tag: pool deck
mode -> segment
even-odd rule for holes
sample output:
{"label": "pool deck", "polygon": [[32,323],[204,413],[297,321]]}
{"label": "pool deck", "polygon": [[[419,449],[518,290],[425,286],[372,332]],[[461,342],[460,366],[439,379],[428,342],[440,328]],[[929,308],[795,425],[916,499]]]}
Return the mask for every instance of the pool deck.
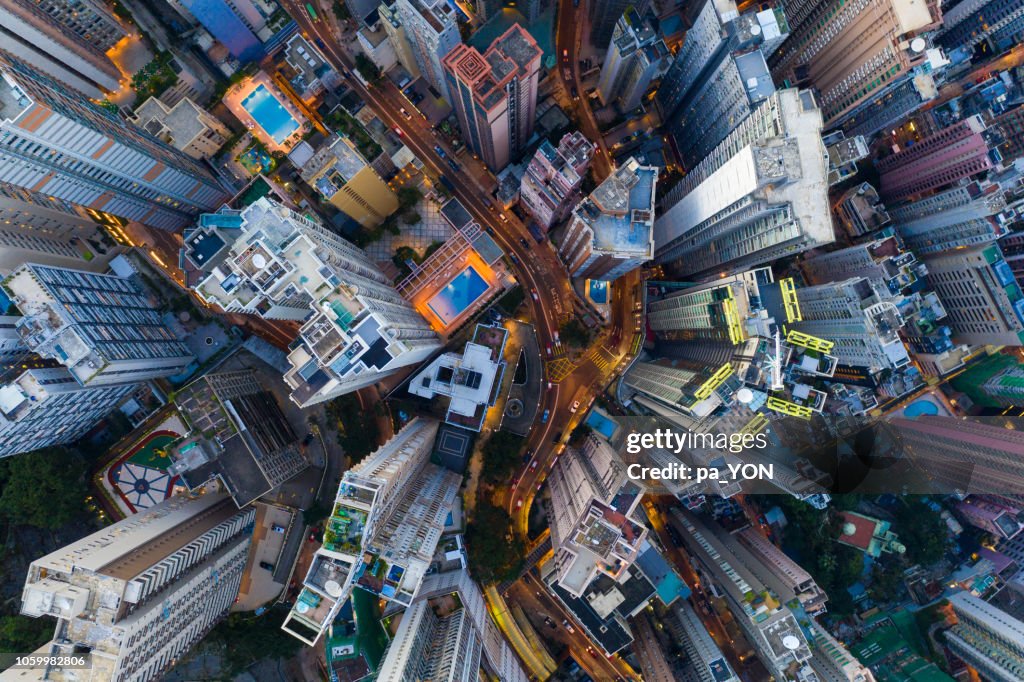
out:
{"label": "pool deck", "polygon": [[[287,153],[296,145],[310,128],[310,123],[290,97],[278,87],[267,73],[260,71],[254,75],[229,88],[223,99],[223,103],[270,152],[279,151]],[[300,126],[287,139],[279,144],[259,123],[241,103],[262,84],[284,109],[285,109]]]}
{"label": "pool deck", "polygon": [[[435,331],[443,335],[458,328],[487,302],[505,288],[504,274],[488,266],[476,251],[470,248],[457,258],[440,272],[434,275],[431,282],[417,291],[412,299],[413,305],[427,320]],[[436,295],[463,272],[468,267],[472,267],[487,284],[487,288],[471,303],[452,318],[445,320],[430,306]]]}

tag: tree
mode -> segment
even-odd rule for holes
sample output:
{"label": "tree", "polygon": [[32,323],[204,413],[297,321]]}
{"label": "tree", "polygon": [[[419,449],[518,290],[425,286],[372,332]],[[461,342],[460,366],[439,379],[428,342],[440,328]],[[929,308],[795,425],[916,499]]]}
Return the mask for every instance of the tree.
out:
{"label": "tree", "polygon": [[569,445],[576,447],[582,445],[587,438],[592,432],[591,427],[584,423],[582,423],[573,430],[568,441]]}
{"label": "tree", "polygon": [[372,83],[377,81],[381,78],[381,74],[380,70],[373,61],[360,52],[355,58],[355,67],[366,80]]}
{"label": "tree", "polygon": [[0,496],[0,515],[11,523],[31,525],[39,528],[56,529],[76,519],[82,512],[84,499],[87,495],[84,463],[78,454],[63,448],[50,448],[28,453],[0,461],[0,486],[4,490]]}
{"label": "tree", "polygon": [[52,638],[54,629],[53,622],[46,618],[30,618],[19,615],[2,615],[0,619],[0,651],[7,652],[27,652],[34,651]]}
{"label": "tree", "polygon": [[521,286],[517,286],[506,292],[500,300],[499,304],[502,309],[508,315],[514,315],[525,300],[525,292]]}
{"label": "tree", "polygon": [[576,348],[582,348],[586,347],[590,340],[590,334],[588,329],[576,318],[572,318],[561,325],[560,330],[562,340],[567,344]]}
{"label": "tree", "polygon": [[282,631],[279,626],[286,614],[283,607],[275,607],[258,617],[245,613],[232,613],[209,633],[206,639],[223,647],[227,664],[226,677],[230,679],[258,660],[269,658],[275,660],[287,659],[297,654],[303,645],[300,641]]}
{"label": "tree", "polygon": [[351,18],[351,13],[345,4],[339,0],[335,0],[332,6],[332,10],[337,19],[341,22],[345,22]]}
{"label": "tree", "polygon": [[481,500],[477,503],[473,518],[468,521],[465,536],[469,561],[472,571],[484,582],[516,578],[526,553],[526,542],[511,528],[511,519],[505,509],[494,505],[488,501]]}
{"label": "tree", "polygon": [[403,212],[415,206],[422,198],[421,192],[415,187],[403,186],[396,191],[398,200],[399,206],[398,212]]}
{"label": "tree", "polygon": [[904,590],[903,581],[903,568],[899,559],[884,562],[878,561],[872,566],[871,583],[867,591],[872,600],[881,605],[895,602],[901,597]]}
{"label": "tree", "polygon": [[331,401],[326,405],[326,414],[337,422],[338,428],[337,440],[353,465],[371,452],[377,447],[379,435],[378,425],[372,413],[364,413],[358,398],[353,392],[339,397]]}
{"label": "tree", "polygon": [[408,225],[414,225],[419,223],[422,219],[420,215],[415,211],[409,211],[403,215],[403,222]]}
{"label": "tree", "polygon": [[482,449],[483,459],[483,468],[481,474],[481,480],[486,483],[497,485],[504,483],[511,478],[519,463],[519,455],[526,440],[522,437],[506,431],[498,431],[492,435]]}
{"label": "tree", "polygon": [[900,541],[907,549],[906,555],[909,562],[929,566],[941,559],[947,548],[948,537],[946,527],[939,514],[917,496],[904,496],[900,498],[901,503],[894,511],[896,517],[892,529],[899,537]]}

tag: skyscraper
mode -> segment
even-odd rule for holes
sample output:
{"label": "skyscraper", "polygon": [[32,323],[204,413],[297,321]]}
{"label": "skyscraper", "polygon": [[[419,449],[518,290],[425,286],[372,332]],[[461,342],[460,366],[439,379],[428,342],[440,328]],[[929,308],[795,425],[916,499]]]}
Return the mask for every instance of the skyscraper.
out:
{"label": "skyscraper", "polygon": [[948,598],[958,621],[956,625],[944,632],[944,638],[947,646],[968,665],[975,669],[982,679],[1003,682],[1013,682],[1024,677],[1024,623],[993,605],[965,591],[960,591]]}
{"label": "skyscraper", "polygon": [[667,621],[669,630],[673,633],[685,652],[692,667],[695,682],[739,682],[740,678],[734,673],[721,650],[688,600],[678,600],[671,611],[672,616]]}
{"label": "skyscraper", "polygon": [[884,286],[864,277],[856,277],[844,280],[797,290],[802,320],[791,323],[791,328],[818,338],[826,338],[836,343],[831,352],[842,365],[862,368],[873,374],[889,369],[896,369],[909,365],[910,359],[898,332],[905,322]]}
{"label": "skyscraper", "polygon": [[551,496],[551,534],[554,556],[544,568],[547,582],[557,581],[562,588],[575,597],[580,597],[594,578],[601,572],[616,581],[624,577],[627,568],[636,560],[647,530],[628,517],[640,500],[640,494],[632,496],[624,508],[615,508],[616,496],[626,484],[639,491],[638,485],[628,482],[625,465],[608,442],[591,433],[578,450],[571,446],[556,461],[547,480]]}
{"label": "skyscraper", "polygon": [[1024,493],[1024,433],[997,425],[945,417],[924,415],[914,419],[898,418],[891,420],[905,455],[916,463],[919,470],[930,479],[937,492],[976,493],[990,493],[1020,498]]}
{"label": "skyscraper", "polygon": [[175,3],[182,7],[190,14],[226,48],[232,56],[241,61],[254,61],[263,57],[263,45],[258,34],[266,29],[266,19],[252,0],[175,0]]}
{"label": "skyscraper", "polygon": [[74,442],[84,435],[135,389],[134,384],[82,387],[65,367],[55,367],[6,372],[0,380],[0,457],[6,457],[46,447]]}
{"label": "skyscraper", "polygon": [[994,49],[995,53],[1002,52],[1021,40],[1024,29],[1024,16],[1018,3],[987,0],[975,0],[955,4],[944,12],[942,25],[935,33],[934,42],[950,51],[961,47],[971,49],[980,43],[987,41]]}
{"label": "skyscraper", "polygon": [[186,234],[184,256],[193,269],[189,281],[203,299],[227,311],[254,314],[269,319],[287,319],[305,322],[287,358],[292,368],[283,378],[293,390],[291,399],[303,408],[375,383],[401,367],[421,362],[442,345],[424,318],[395,289],[368,255],[312,218],[303,216],[263,197],[241,212],[227,209],[200,217],[199,227]]}
{"label": "skyscraper", "polygon": [[908,249],[921,257],[967,247],[990,244],[1003,235],[1010,220],[1005,197],[999,186],[994,184],[983,187],[976,182],[951,188],[917,200],[892,207],[888,212],[894,223],[897,231]]}
{"label": "skyscraper", "polygon": [[285,631],[312,646],[332,622],[353,588],[360,588],[407,607],[413,603],[425,576],[461,483],[461,476],[429,462],[438,426],[437,421],[418,418],[409,423],[382,447],[345,473],[339,487],[332,514],[326,522],[323,546],[317,552],[303,582],[303,588],[282,627]]}
{"label": "skyscraper", "polygon": [[322,144],[316,153],[302,168],[301,176],[305,182],[316,189],[327,201],[364,227],[372,228],[377,226],[398,209],[397,195],[367,162],[348,138],[335,135]]}
{"label": "skyscraper", "polygon": [[624,13],[631,9],[641,16],[646,13],[649,6],[649,0],[594,0],[589,3],[590,35],[590,43],[601,51],[605,50],[609,45],[617,22]]}
{"label": "skyscraper", "polygon": [[633,157],[621,165],[575,208],[559,246],[559,254],[573,277],[612,281],[650,260],[654,252],[653,230],[654,218],[654,206],[658,169],[652,166],[643,166]]}
{"label": "skyscraper", "polygon": [[941,15],[937,3],[911,2],[904,0],[828,0],[824,2],[802,3],[797,12],[807,11],[803,21],[790,20],[791,35],[769,61],[776,82],[787,86],[814,87],[817,91],[826,128],[835,127],[845,116],[864,104],[878,101],[926,58],[926,41],[915,37],[939,24]]}
{"label": "skyscraper", "polygon": [[630,7],[617,21],[603,64],[597,90],[603,103],[607,105],[615,101],[622,111],[630,111],[638,105],[652,83],[668,66],[667,62],[670,52],[649,23],[645,22],[634,8]]}
{"label": "skyscraper", "polygon": [[17,328],[29,350],[64,365],[78,383],[86,387],[129,384],[179,373],[195,360],[187,347],[164,322],[150,297],[132,280],[124,277],[30,264],[21,267],[3,281],[3,286],[23,315]]}
{"label": "skyscraper", "polygon": [[378,9],[382,22],[383,27],[392,45],[398,61],[409,74],[412,79],[420,76],[420,72],[410,39],[403,24],[397,9],[397,1],[391,4],[381,3]]}
{"label": "skyscraper", "polygon": [[444,57],[443,64],[449,93],[467,145],[480,156],[493,172],[500,171],[521,154],[533,131],[542,51],[529,33],[516,23],[495,40],[482,56],[475,48],[460,44]]}
{"label": "skyscraper", "polygon": [[[33,617],[56,616],[56,632],[46,655],[86,657],[91,678],[110,680],[146,680],[160,677],[226,615],[237,598],[248,555],[255,509],[251,507],[240,510],[223,493],[208,493],[199,497],[175,496],[32,562],[22,596],[21,614]],[[48,679],[72,679],[66,674],[49,669]]]}
{"label": "skyscraper", "polygon": [[578,130],[563,136],[556,150],[548,140],[543,140],[523,176],[520,191],[520,202],[542,229],[546,230],[565,219],[578,200],[578,191],[588,170],[595,148]]}
{"label": "skyscraper", "polygon": [[924,256],[924,261],[928,269],[927,279],[930,286],[938,295],[948,313],[946,322],[952,331],[954,340],[961,343],[979,344],[1024,345],[1024,296],[1011,268],[1004,258],[998,244],[983,244]]}
{"label": "skyscraper", "polygon": [[409,43],[420,74],[446,99],[453,104],[442,61],[457,45],[461,44],[461,37],[456,16],[456,10],[443,0],[395,0],[394,8],[404,30],[404,34]]}
{"label": "skyscraper", "polygon": [[828,194],[828,166],[821,138],[821,116],[810,91],[780,90],[763,102],[674,188],[667,193],[662,210],[653,228],[657,260],[684,277],[706,277],[725,271],[740,271],[834,241]]}
{"label": "skyscraper", "polygon": [[[677,155],[687,170],[692,169],[764,100],[776,91],[759,45],[763,45],[770,29],[778,34],[774,13],[768,11],[757,14],[738,15],[736,4],[730,0],[706,0],[660,84],[655,99]],[[761,26],[761,15],[770,25]]]}
{"label": "skyscraper", "polygon": [[108,93],[118,91],[122,74],[104,52],[127,33],[99,3],[88,0],[72,2],[61,2],[57,0],[9,0],[0,7],[0,54],[6,53],[8,58],[30,64],[39,72],[57,80],[88,98],[101,99]]}
{"label": "skyscraper", "polygon": [[[436,573],[426,577],[412,606],[405,611],[398,629],[389,645],[376,678],[383,681],[415,679],[430,680],[462,680],[477,679],[482,666],[503,682],[526,682],[527,678],[514,654],[491,619],[480,589],[465,569]],[[455,596],[456,607],[439,615],[431,601]]]}
{"label": "skyscraper", "polygon": [[215,209],[229,197],[212,174],[191,158],[133,126],[129,126],[113,114],[70,93],[55,80],[35,72],[21,62],[0,60],[0,171],[0,181],[75,204],[89,210],[106,213],[161,229],[174,230],[189,224],[197,213]]}
{"label": "skyscraper", "polygon": [[944,188],[983,172],[993,167],[989,146],[984,134],[986,126],[980,115],[976,114],[925,137],[914,145],[880,159],[876,164],[881,177],[880,192],[885,201],[905,200],[926,192]]}

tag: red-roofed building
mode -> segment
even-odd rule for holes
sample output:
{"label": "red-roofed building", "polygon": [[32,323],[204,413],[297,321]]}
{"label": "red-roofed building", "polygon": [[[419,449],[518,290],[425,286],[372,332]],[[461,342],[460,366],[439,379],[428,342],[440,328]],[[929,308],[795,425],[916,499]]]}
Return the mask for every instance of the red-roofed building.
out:
{"label": "red-roofed building", "polygon": [[837,542],[858,549],[876,559],[883,552],[893,552],[902,554],[905,550],[904,546],[897,541],[897,536],[889,530],[890,523],[853,512],[841,512],[842,526]]}

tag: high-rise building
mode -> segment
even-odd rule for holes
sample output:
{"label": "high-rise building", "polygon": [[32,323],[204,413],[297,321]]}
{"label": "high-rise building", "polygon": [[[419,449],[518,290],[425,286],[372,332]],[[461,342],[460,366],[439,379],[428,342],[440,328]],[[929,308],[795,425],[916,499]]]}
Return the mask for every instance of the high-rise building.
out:
{"label": "high-rise building", "polygon": [[[482,667],[504,682],[526,682],[527,678],[514,654],[491,619],[480,589],[465,569],[455,571],[435,573],[425,578],[415,602],[404,612],[400,625],[385,654],[376,678],[383,681],[416,680],[476,680]],[[439,600],[454,596],[456,608],[440,611],[433,606]]]}
{"label": "high-rise building", "polygon": [[317,552],[303,582],[303,588],[282,627],[285,631],[312,646],[332,622],[353,589],[357,587],[404,606],[412,604],[426,575],[461,483],[461,476],[429,461],[438,427],[437,421],[418,418],[409,423],[387,443],[343,475],[331,516],[326,521],[323,545]]}
{"label": "high-rise building", "polygon": [[828,194],[828,164],[821,138],[821,116],[810,91],[780,90],[767,99],[666,195],[663,209],[653,227],[657,259],[681,276],[711,276],[726,271],[740,271],[834,241]]}
{"label": "high-rise building", "polygon": [[84,435],[135,389],[134,384],[82,387],[65,367],[25,369],[19,373],[7,373],[0,381],[0,457],[6,457],[50,446],[74,442]]}
{"label": "high-rise building", "polygon": [[935,33],[935,42],[950,51],[961,47],[971,49],[983,42],[988,42],[995,54],[1001,53],[1020,41],[1024,32],[1024,9],[1017,2],[1001,2],[997,0],[970,0],[954,4],[944,11],[942,25]]}
{"label": "high-rise building", "polygon": [[633,157],[620,166],[574,209],[559,246],[559,254],[573,277],[612,281],[640,266],[654,256],[654,207],[658,168],[642,165]]}
{"label": "high-rise building", "polygon": [[649,0],[594,0],[589,3],[590,35],[590,43],[600,51],[607,49],[612,38],[616,24],[621,16],[630,9],[634,10],[638,15],[642,16],[647,12],[649,5]]}
{"label": "high-rise building", "polygon": [[162,229],[174,230],[189,224],[197,213],[216,209],[229,197],[213,175],[193,159],[135,127],[126,124],[115,115],[72,94],[54,80],[36,72],[17,60],[0,61],[0,167],[0,181],[62,200],[92,211],[107,213]]}
{"label": "high-rise building", "polygon": [[594,155],[595,147],[580,131],[564,134],[556,149],[548,140],[542,141],[534,157],[526,168],[520,188],[520,203],[542,229],[546,230],[565,219],[578,201],[578,192]]}
{"label": "high-rise building", "polygon": [[846,647],[837,640],[817,621],[813,619],[808,619],[810,632],[812,636],[813,654],[810,665],[822,682],[877,682],[873,672],[854,657]]}
{"label": "high-rise building", "polygon": [[1024,155],[1024,107],[1018,106],[994,117],[990,123],[990,127],[998,131],[999,143],[999,152],[1005,162],[1010,162]]}
{"label": "high-rise building", "polygon": [[924,256],[929,286],[939,297],[948,313],[946,322],[953,332],[953,339],[958,342],[981,345],[994,344],[1017,346],[1024,345],[1024,296],[1011,268],[1004,258],[998,244],[983,244]]}
{"label": "high-rise building", "polygon": [[260,34],[269,39],[267,21],[253,0],[174,0],[177,5],[193,17],[223,45],[233,57],[243,62],[260,60],[264,53]]}
{"label": "high-rise building", "polygon": [[865,104],[878,101],[887,94],[890,87],[901,81],[926,58],[926,41],[917,35],[938,25],[941,15],[937,3],[915,2],[911,0],[828,0],[824,2],[806,3],[798,11],[809,10],[802,22],[790,18],[791,35],[769,61],[776,82],[787,86],[812,87],[816,89],[826,128],[836,127],[847,114]]}
{"label": "high-rise building", "polygon": [[842,365],[863,368],[873,375],[887,369],[897,369],[910,364],[910,358],[898,332],[905,323],[896,305],[892,302],[890,292],[876,282],[862,276],[797,290],[802,320],[791,323],[790,328],[820,338],[826,338],[835,343],[832,353]]}
{"label": "high-rise building", "polygon": [[113,47],[129,33],[111,11],[103,0],[28,0],[47,15],[49,19],[87,41],[102,51],[106,51]]}
{"label": "high-rise building", "polygon": [[667,626],[685,651],[691,670],[686,671],[691,677],[683,678],[687,682],[740,682],[739,678],[732,669],[721,650],[688,600],[678,600],[671,612],[671,617],[667,619]]}
{"label": "high-rise building", "polygon": [[944,640],[953,653],[974,669],[982,679],[997,682],[1013,682],[1024,677],[1024,623],[994,605],[979,598],[966,591],[961,591],[950,596],[948,600],[958,621],[956,625],[944,632]]}
{"label": "high-rise building", "polygon": [[150,379],[178,374],[195,360],[187,347],[164,322],[153,301],[137,283],[128,278],[39,265],[27,264],[19,268],[3,281],[3,286],[23,316],[17,327],[27,348],[42,357],[54,360],[65,366],[75,380],[84,387],[131,384]]}
{"label": "high-rise building", "polygon": [[397,195],[357,151],[350,139],[336,135],[323,144],[301,170],[301,176],[305,182],[316,189],[327,201],[364,227],[372,228],[377,226],[398,209]]}
{"label": "high-rise building", "polygon": [[880,189],[882,197],[888,202],[907,199],[929,191],[948,187],[963,179],[972,177],[993,167],[988,141],[985,136],[986,125],[980,115],[974,115],[929,135],[913,145],[879,160],[876,165],[881,176]]}
{"label": "high-rise building", "polygon": [[[120,88],[121,73],[105,53],[112,45],[110,41],[118,32],[125,34],[116,21],[104,28],[100,25],[108,19],[107,13],[101,16],[99,3],[45,1],[27,0],[11,0],[0,6],[0,49],[9,59],[22,61],[38,71],[91,99],[102,99],[107,93],[116,92]],[[97,20],[97,36],[85,30],[91,16]],[[81,14],[73,7],[81,4]]]}
{"label": "high-rise building", "polygon": [[914,461],[920,471],[929,477],[939,492],[958,493],[992,493],[1019,497],[1024,495],[1024,433],[997,425],[937,416],[924,415],[914,419],[896,418],[891,423],[899,439],[904,455]]}
{"label": "high-rise building", "polygon": [[835,206],[835,215],[850,237],[859,237],[879,229],[890,223],[891,218],[885,207],[881,202],[876,189],[869,183],[865,182],[851,188],[845,192]]}
{"label": "high-rise building", "polygon": [[625,465],[610,444],[592,433],[578,449],[570,447],[558,458],[547,480],[551,496],[551,534],[554,556],[544,568],[546,581],[555,581],[574,597],[580,597],[600,572],[615,580],[623,578],[628,567],[636,560],[647,530],[631,519],[630,514],[641,498],[636,494],[626,507],[620,509],[613,506],[617,494],[627,482]]}
{"label": "high-rise building", "polygon": [[0,182],[0,276],[5,276],[25,262],[92,270],[104,267],[107,259],[100,256],[97,244],[102,245],[97,223],[87,210],[67,202],[7,183]]}
{"label": "high-rise building", "polygon": [[412,79],[421,75],[413,48],[397,9],[397,1],[391,4],[381,3],[378,9],[382,22],[383,27],[391,43],[398,61]]}
{"label": "high-rise building", "polygon": [[[58,622],[47,656],[84,656],[92,679],[117,680],[148,680],[160,677],[228,613],[238,595],[249,552],[255,508],[238,509],[225,494],[211,492],[198,497],[180,496],[171,498],[38,559],[31,564],[22,596],[21,614],[33,617],[53,616]],[[58,680],[81,679],[74,671],[51,667],[46,670],[45,679]]]}
{"label": "high-rise building", "polygon": [[631,7],[616,22],[611,41],[605,56],[597,89],[602,102],[606,105],[616,101],[621,111],[630,111],[638,105],[654,81],[666,68],[669,51],[649,22],[644,21],[636,10]]}
{"label": "high-rise building", "polygon": [[699,572],[725,596],[726,602],[737,623],[770,673],[778,679],[785,679],[786,669],[793,665],[797,666],[810,660],[812,652],[794,614],[784,603],[784,597],[776,593],[750,571],[751,560],[743,560],[737,552],[743,550],[729,533],[715,533],[695,516],[678,508],[673,508],[672,513],[681,524],[684,543],[700,568]]}
{"label": "high-rise building", "polygon": [[442,61],[462,41],[458,25],[456,10],[444,0],[395,0],[394,8],[404,30],[404,34],[409,43],[420,74],[446,99],[453,103]]}
{"label": "high-rise building", "polygon": [[771,574],[771,578],[765,578],[766,582],[778,581],[777,591],[782,595],[794,594],[807,614],[817,615],[824,612],[828,596],[816,583],[809,573],[789,557],[758,530],[749,527],[734,535],[740,544],[757,560],[756,565],[748,566],[754,573],[764,570]]}
{"label": "high-rise building", "polygon": [[939,94],[935,78],[926,67],[920,67],[918,71],[907,75],[891,84],[877,96],[868,100],[841,118],[841,129],[851,136],[862,135],[869,138],[879,132],[899,124],[927,103],[935,99]]}
{"label": "high-rise building", "polygon": [[733,0],[706,0],[687,33],[682,45],[661,81],[655,99],[678,158],[687,169],[692,169],[764,100],[776,90],[763,55],[771,45],[766,41],[769,35],[778,36],[780,29],[776,22],[776,14],[770,11],[740,15]]}
{"label": "high-rise building", "polygon": [[315,219],[301,215],[264,197],[240,212],[228,209],[200,217],[199,227],[185,235],[184,259],[195,269],[188,280],[202,299],[227,311],[254,314],[267,319],[286,319],[304,322],[288,357],[292,368],[285,376],[293,400],[303,408],[373,384],[401,367],[420,363],[442,345],[425,319],[396,290],[366,253],[335,234]]}
{"label": "high-rise building", "polygon": [[803,260],[801,265],[809,283],[815,285],[822,285],[858,277],[870,279],[880,289],[887,289],[895,296],[924,276],[925,272],[913,253],[902,249],[897,237],[889,236],[826,253],[820,253]]}
{"label": "high-rise building", "polygon": [[231,135],[230,131],[221,121],[186,97],[181,99],[173,106],[169,106],[159,98],[151,97],[135,108],[132,117],[134,123],[155,137],[195,159],[210,158],[222,147]]}
{"label": "high-rise building", "polygon": [[951,251],[959,248],[985,245],[993,242],[1003,235],[1010,220],[1007,213],[1004,193],[994,184],[983,187],[976,182],[953,188],[891,208],[889,214],[906,247],[920,257]]}
{"label": "high-rise building", "polygon": [[492,171],[500,171],[521,154],[533,131],[542,51],[529,33],[516,23],[493,42],[483,56],[474,48],[459,43],[443,60],[447,87],[467,145],[480,156]]}

